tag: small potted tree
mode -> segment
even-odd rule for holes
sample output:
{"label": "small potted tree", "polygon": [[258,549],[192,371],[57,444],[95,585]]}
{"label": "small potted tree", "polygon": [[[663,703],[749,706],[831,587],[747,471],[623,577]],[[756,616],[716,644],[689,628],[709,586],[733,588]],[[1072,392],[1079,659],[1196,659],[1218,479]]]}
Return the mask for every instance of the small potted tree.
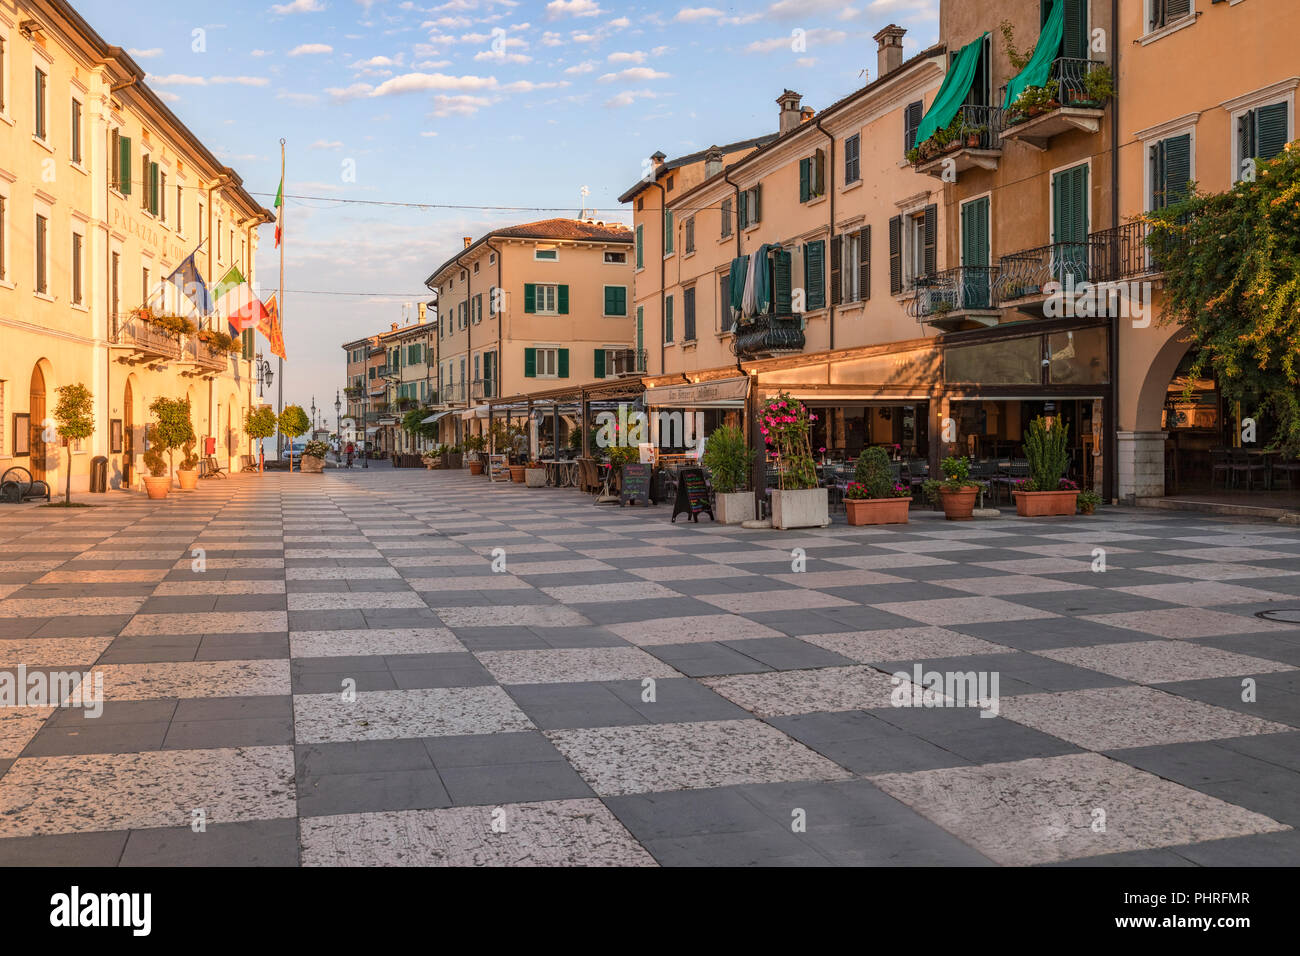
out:
{"label": "small potted tree", "polygon": [[172,482],[167,474],[167,464],[162,455],[156,434],[157,425],[149,425],[146,429],[146,439],[149,446],[141,457],[149,474],[141,477],[147,494],[150,499],[166,499]]}
{"label": "small potted tree", "polygon": [[816,418],[803,403],[782,392],[766,401],[760,415],[760,429],[777,464],[779,487],[771,492],[773,528],[780,529],[829,526],[828,490],[820,486],[811,448],[811,430]]}
{"label": "small potted tree", "polygon": [[855,482],[850,484],[845,494],[846,513],[849,525],[867,525],[907,523],[911,498],[911,487],[895,480],[892,474],[887,453],[880,447],[872,447],[864,450],[858,459],[855,469]]}
{"label": "small potted tree", "polygon": [[541,461],[533,459],[526,463],[525,470],[525,481],[526,487],[533,488],[541,488],[546,486],[546,467]]}
{"label": "small potted tree", "polygon": [[329,449],[328,443],[324,441],[314,440],[307,443],[302,454],[300,470],[304,473],[313,473],[318,474],[323,472],[325,459]]}
{"label": "small potted tree", "polygon": [[295,405],[288,405],[283,409],[278,418],[279,429],[289,440],[289,471],[293,472],[293,454],[292,441],[308,431],[311,426],[310,421],[301,406]]}
{"label": "small potted tree", "polygon": [[708,437],[702,459],[704,465],[709,471],[711,484],[715,493],[715,511],[718,521],[724,524],[740,524],[756,517],[754,497],[749,488],[754,452],[747,444],[741,428],[723,425],[714,430]]}
{"label": "small potted tree", "polygon": [[927,481],[923,487],[927,496],[931,501],[940,503],[947,520],[972,520],[976,495],[984,485],[970,478],[970,459],[966,457],[947,457],[941,463],[942,480],[934,479]]}
{"label": "small potted tree", "polygon": [[188,399],[171,399],[160,396],[151,403],[150,410],[156,418],[150,433],[150,444],[160,452],[166,452],[169,469],[174,471],[174,450],[196,441],[191,421],[191,409]]}
{"label": "small potted tree", "polygon": [[191,440],[183,444],[183,457],[179,468],[176,473],[179,486],[181,490],[193,490],[197,487],[198,475],[197,469],[199,458],[195,451],[195,442]]}
{"label": "small potted tree", "polygon": [[1102,502],[1101,495],[1090,489],[1084,489],[1079,492],[1077,500],[1079,512],[1086,516],[1094,515],[1097,506]]}
{"label": "small potted tree", "polygon": [[1030,476],[1013,494],[1018,515],[1030,517],[1053,516],[1072,516],[1076,513],[1079,491],[1076,485],[1063,477],[1069,463],[1068,425],[1059,419],[1051,425],[1040,415],[1031,422],[1025,434],[1025,453],[1029,464]]}
{"label": "small potted tree", "polygon": [[58,402],[54,410],[57,434],[62,438],[67,451],[65,473],[65,507],[72,507],[71,496],[71,460],[72,442],[90,437],[95,431],[93,396],[83,384],[71,384],[58,387]]}
{"label": "small potted tree", "polygon": [[274,436],[276,427],[276,416],[270,405],[262,405],[255,408],[250,408],[246,414],[244,425],[245,433],[257,442],[258,454],[258,469],[260,475],[263,471],[262,440]]}
{"label": "small potted tree", "polygon": [[484,470],[484,462],[481,456],[485,446],[484,438],[480,435],[469,435],[462,440],[462,447],[466,453],[470,453],[469,467],[471,475],[482,475]]}

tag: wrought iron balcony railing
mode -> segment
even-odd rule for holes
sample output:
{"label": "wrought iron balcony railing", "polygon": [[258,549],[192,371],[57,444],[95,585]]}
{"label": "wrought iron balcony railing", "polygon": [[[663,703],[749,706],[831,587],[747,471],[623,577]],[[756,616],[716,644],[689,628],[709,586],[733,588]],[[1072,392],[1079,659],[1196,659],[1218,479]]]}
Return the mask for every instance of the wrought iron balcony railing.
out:
{"label": "wrought iron balcony railing", "polygon": [[470,383],[471,387],[471,397],[477,400],[497,397],[498,390],[495,382],[490,379],[481,379],[475,379]]}
{"label": "wrought iron balcony railing", "polygon": [[223,371],[228,368],[231,353],[210,343],[200,340],[196,334],[188,337],[185,344],[184,355],[186,359],[206,368],[217,371]]}
{"label": "wrought iron balcony railing", "polygon": [[748,320],[739,322],[736,326],[733,347],[735,354],[740,357],[802,351],[806,345],[801,315],[758,315]]}
{"label": "wrought iron balcony railing", "polygon": [[129,315],[114,315],[113,320],[113,343],[122,346],[128,346],[148,355],[176,359],[182,355],[182,343],[180,334],[162,329],[138,317]]}
{"label": "wrought iron balcony railing", "polygon": [[998,308],[994,292],[1000,272],[999,266],[964,266],[915,279],[914,296],[907,304],[907,314],[922,320],[941,317],[949,313],[979,310],[992,310]]}
{"label": "wrought iron balcony railing", "polygon": [[440,396],[445,404],[466,404],[467,384],[465,381],[445,383],[440,389]]}
{"label": "wrought iron balcony railing", "polygon": [[1091,236],[1087,241],[1056,243],[1003,256],[999,265],[1000,274],[995,285],[995,296],[1001,303],[1047,295],[1044,289],[1049,283],[1074,284],[1091,281],[1091,250],[1093,241]]}
{"label": "wrought iron balcony railing", "polygon": [[1146,222],[1136,221],[1091,234],[1090,239],[1092,257],[1091,282],[1114,282],[1147,278],[1158,275],[1163,271],[1160,249],[1152,249],[1149,244],[1150,227]]}
{"label": "wrought iron balcony railing", "polygon": [[626,349],[620,351],[607,353],[605,373],[607,377],[611,377],[640,374],[645,374],[647,370],[647,349]]}
{"label": "wrought iron balcony railing", "polygon": [[921,143],[917,143],[918,156],[916,163],[921,166],[939,159],[946,155],[967,150],[997,151],[1001,149],[1001,138],[1005,123],[1005,113],[1000,107],[989,105],[968,105],[960,107],[954,121],[956,128],[951,139],[941,143],[939,138],[949,136],[949,130],[943,130]]}

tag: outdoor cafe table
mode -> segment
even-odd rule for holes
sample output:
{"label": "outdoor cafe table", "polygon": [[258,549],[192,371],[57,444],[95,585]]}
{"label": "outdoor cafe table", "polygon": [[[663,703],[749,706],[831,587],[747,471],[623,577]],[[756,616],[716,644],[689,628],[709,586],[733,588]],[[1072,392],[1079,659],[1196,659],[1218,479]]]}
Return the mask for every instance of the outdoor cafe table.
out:
{"label": "outdoor cafe table", "polygon": [[578,463],[572,460],[547,460],[543,462],[546,469],[548,485],[554,487],[576,487]]}

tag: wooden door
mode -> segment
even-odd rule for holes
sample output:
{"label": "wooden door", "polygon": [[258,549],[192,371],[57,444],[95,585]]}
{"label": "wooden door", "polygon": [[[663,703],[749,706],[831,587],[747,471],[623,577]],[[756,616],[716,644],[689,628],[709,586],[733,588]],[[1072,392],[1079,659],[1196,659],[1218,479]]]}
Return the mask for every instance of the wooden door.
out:
{"label": "wooden door", "polygon": [[44,376],[39,366],[34,367],[31,379],[29,399],[30,470],[34,479],[45,480],[47,476],[46,446],[44,440],[44,433],[46,413],[46,396]]}

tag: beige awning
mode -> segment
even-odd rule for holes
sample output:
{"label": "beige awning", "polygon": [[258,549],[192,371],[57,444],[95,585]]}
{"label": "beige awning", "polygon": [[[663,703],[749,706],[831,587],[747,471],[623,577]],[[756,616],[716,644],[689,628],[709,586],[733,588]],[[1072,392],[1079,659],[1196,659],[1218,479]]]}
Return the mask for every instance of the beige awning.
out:
{"label": "beige awning", "polygon": [[646,389],[644,400],[646,407],[662,407],[696,409],[743,408],[748,391],[749,376],[731,378],[699,383],[664,386]]}

